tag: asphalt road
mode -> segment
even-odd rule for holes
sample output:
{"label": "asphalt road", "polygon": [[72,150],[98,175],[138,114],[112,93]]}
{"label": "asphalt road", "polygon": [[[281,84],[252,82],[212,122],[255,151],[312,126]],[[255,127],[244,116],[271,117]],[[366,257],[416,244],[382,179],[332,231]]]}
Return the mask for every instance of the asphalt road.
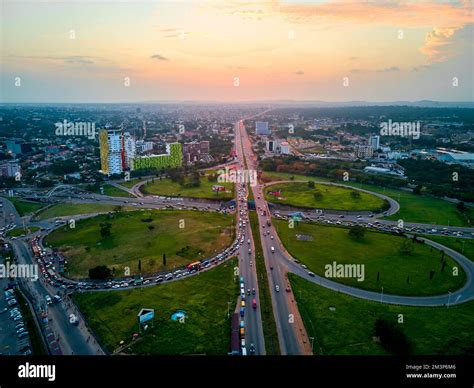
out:
{"label": "asphalt road", "polygon": [[[255,200],[256,208],[263,208],[267,209],[267,217],[262,216],[258,211],[258,217],[260,226],[259,230],[272,300],[272,305],[276,323],[280,346],[281,355],[291,355],[312,354],[308,337],[294,299],[292,292],[286,292],[285,290],[288,283],[286,274],[287,272],[287,265],[277,243],[278,237],[272,227],[271,232],[275,238],[272,241],[264,232],[269,228],[264,226],[267,219],[271,219],[266,202],[261,194],[261,190],[260,186],[251,186]],[[241,120],[236,128],[236,138],[241,136],[245,156],[247,163],[247,169],[252,170],[257,170],[256,158],[252,150],[251,143]],[[275,290],[277,285],[280,291]],[[272,252],[271,246],[276,250]]]}
{"label": "asphalt road", "polygon": [[[236,182],[237,190],[237,215],[242,211],[246,220],[244,241],[239,251],[239,270],[240,274],[244,279],[244,287],[245,291],[255,289],[255,295],[246,295],[246,309],[244,317],[246,332],[245,336],[247,351],[247,355],[251,344],[255,345],[255,355],[265,355],[265,347],[262,322],[257,274],[255,260],[255,245],[250,224],[248,221],[247,198],[248,194],[246,186]],[[243,152],[240,140],[236,138],[235,145],[239,168],[244,169],[243,156]],[[255,298],[257,302],[257,309],[252,308],[252,300]],[[241,199],[246,201],[242,203]],[[250,239],[250,244],[247,243]]]}
{"label": "asphalt road", "polygon": [[[105,354],[92,337],[88,339],[90,335],[82,320],[77,328],[69,323],[69,314],[75,312],[73,309],[66,306],[66,301],[62,301],[64,302],[51,304],[48,308],[49,325],[58,341],[63,354],[86,355],[90,355]],[[23,287],[26,287],[33,299],[29,301],[35,306],[40,307],[45,307],[45,295],[53,296],[57,293],[50,286],[45,284],[41,276],[36,282],[29,279],[21,279]],[[21,239],[17,239],[11,242],[16,257],[19,264],[34,264],[30,250],[26,242]],[[3,208],[7,210],[7,214],[14,214],[13,218],[17,220],[17,227],[22,225],[21,219],[13,205],[8,201],[2,200]]]}

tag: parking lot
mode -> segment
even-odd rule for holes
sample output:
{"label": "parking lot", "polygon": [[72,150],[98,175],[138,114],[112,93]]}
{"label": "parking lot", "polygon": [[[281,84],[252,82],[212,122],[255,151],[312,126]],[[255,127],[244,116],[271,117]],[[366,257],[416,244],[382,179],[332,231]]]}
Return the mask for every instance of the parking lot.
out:
{"label": "parking lot", "polygon": [[1,290],[0,301],[0,345],[1,343],[0,353],[4,355],[15,355],[30,354],[31,348],[28,333],[22,315],[15,312],[20,310],[18,303],[15,303],[16,299],[13,295],[13,289],[11,292],[7,292],[8,279],[0,279],[0,286]]}

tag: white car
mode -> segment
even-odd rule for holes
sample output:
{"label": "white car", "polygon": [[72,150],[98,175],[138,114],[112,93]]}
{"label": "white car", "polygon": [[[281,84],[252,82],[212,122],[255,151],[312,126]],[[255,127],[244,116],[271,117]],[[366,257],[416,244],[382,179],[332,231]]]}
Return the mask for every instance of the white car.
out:
{"label": "white car", "polygon": [[279,289],[279,285],[275,285],[275,288],[276,292],[279,292],[280,288]]}

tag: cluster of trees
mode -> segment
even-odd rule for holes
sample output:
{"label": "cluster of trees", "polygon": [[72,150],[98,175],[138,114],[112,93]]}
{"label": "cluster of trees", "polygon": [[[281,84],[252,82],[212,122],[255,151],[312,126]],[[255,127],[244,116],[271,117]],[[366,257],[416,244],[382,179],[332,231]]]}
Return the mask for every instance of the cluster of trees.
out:
{"label": "cluster of trees", "polygon": [[184,188],[199,187],[200,185],[200,175],[198,171],[194,169],[189,172],[182,168],[177,168],[168,170],[168,175],[171,180],[179,184]]}
{"label": "cluster of trees", "polygon": [[371,175],[361,172],[368,163],[360,161],[352,162],[336,160],[321,160],[306,162],[301,160],[293,156],[287,157],[268,159],[262,160],[261,165],[264,171],[282,172],[293,174],[299,174],[311,176],[315,176],[328,178],[335,182],[343,183],[344,172],[348,172],[351,181],[356,181],[361,183],[372,184],[384,187],[391,187],[398,188],[406,186],[406,181],[393,176],[375,175]]}
{"label": "cluster of trees", "polygon": [[401,327],[394,323],[390,321],[384,319],[378,318],[375,322],[374,326],[375,336],[379,338],[380,343],[385,350],[393,354],[402,356],[410,354],[411,350],[411,345]]}
{"label": "cluster of trees", "polygon": [[474,170],[458,165],[451,165],[434,160],[411,159],[399,160],[399,164],[405,168],[405,173],[409,180],[418,187],[417,192],[420,192],[422,187],[428,192],[434,195],[442,197],[446,196],[456,198],[468,202],[474,202]]}

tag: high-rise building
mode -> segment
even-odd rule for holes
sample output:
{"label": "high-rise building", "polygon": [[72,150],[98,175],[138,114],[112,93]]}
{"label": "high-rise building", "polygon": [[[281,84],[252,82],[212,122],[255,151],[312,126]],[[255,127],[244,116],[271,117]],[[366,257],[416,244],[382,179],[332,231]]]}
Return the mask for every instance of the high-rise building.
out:
{"label": "high-rise building", "polygon": [[271,132],[269,129],[268,122],[264,122],[258,121],[255,123],[256,127],[256,135],[265,136],[267,136],[271,134]]}
{"label": "high-rise building", "polygon": [[129,132],[125,132],[123,136],[124,152],[125,167],[131,170],[133,170],[133,161],[136,156],[136,152],[135,139],[131,136]]}
{"label": "high-rise building", "polygon": [[109,175],[122,173],[124,164],[122,161],[124,155],[123,152],[123,143],[122,134],[120,129],[103,129],[99,131],[99,140],[101,164],[101,169],[102,173]]}
{"label": "high-rise building", "polygon": [[0,166],[0,176],[3,177],[16,177],[16,173],[21,173],[21,168],[17,160],[10,160],[10,161],[6,161],[1,163]]}
{"label": "high-rise building", "polygon": [[376,135],[369,137],[368,145],[371,146],[374,151],[379,149],[380,147],[380,136]]}

